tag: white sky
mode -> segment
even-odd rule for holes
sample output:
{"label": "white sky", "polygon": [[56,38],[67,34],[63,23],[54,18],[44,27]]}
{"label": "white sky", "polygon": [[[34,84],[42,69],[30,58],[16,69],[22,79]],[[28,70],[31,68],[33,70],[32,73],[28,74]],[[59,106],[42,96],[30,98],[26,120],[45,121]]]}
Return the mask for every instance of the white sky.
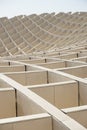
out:
{"label": "white sky", "polygon": [[77,12],[83,11],[87,12],[87,0],[0,0],[0,17],[5,17],[3,16],[12,17],[16,15],[20,15],[23,14],[27,15],[35,13],[39,14],[42,13],[48,13],[57,12],[55,13],[62,12],[74,12],[79,11]]}

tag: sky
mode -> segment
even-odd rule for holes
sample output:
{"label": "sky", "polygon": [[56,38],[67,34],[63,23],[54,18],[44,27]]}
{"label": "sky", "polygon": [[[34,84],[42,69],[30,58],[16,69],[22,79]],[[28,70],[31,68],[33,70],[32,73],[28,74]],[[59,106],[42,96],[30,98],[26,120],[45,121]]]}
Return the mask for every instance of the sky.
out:
{"label": "sky", "polygon": [[36,13],[37,14],[45,13],[49,13],[56,12],[54,13],[63,12],[87,12],[87,0],[0,0],[0,17],[6,17],[4,16],[11,18],[9,17],[13,17],[19,15],[28,15]]}

